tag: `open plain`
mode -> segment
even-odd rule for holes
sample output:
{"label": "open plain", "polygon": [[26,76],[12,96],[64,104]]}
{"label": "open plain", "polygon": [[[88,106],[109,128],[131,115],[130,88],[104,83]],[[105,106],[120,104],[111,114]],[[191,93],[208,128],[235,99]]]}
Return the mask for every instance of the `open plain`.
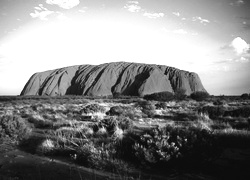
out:
{"label": "open plain", "polygon": [[79,96],[63,96],[59,97],[29,96],[17,97],[0,97],[0,179],[104,179],[229,179],[244,179],[248,173],[250,165],[250,100],[237,97],[212,97],[203,101],[196,101],[189,98],[180,101],[174,100],[165,102],[155,101],[148,101],[144,99],[135,97],[131,98],[126,97],[114,98],[95,98]]}

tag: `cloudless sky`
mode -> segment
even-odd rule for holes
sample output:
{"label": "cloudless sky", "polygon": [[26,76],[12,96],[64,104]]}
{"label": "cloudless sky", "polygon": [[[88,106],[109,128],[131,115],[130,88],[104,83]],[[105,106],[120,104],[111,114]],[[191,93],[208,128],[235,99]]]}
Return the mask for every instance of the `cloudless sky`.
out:
{"label": "cloudless sky", "polygon": [[34,73],[73,65],[92,64],[99,64],[117,61],[122,61],[166,65],[198,73],[204,86],[211,95],[239,95],[246,92],[250,93],[250,8],[250,1],[244,0],[142,0],[135,1],[118,0],[0,0],[0,95],[18,95],[30,77]]}

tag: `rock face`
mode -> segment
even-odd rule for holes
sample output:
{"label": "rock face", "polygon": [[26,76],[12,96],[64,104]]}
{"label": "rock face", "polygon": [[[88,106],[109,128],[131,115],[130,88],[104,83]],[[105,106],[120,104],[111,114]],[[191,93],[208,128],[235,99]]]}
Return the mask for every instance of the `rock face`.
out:
{"label": "rock face", "polygon": [[140,96],[165,91],[174,92],[179,89],[182,88],[186,90],[186,94],[188,95],[196,91],[206,91],[203,86],[199,77],[196,73],[181,70],[171,67],[160,65],[154,65],[123,62],[114,62],[98,65],[83,65],[67,67],[43,72],[36,73],[29,79],[21,93],[21,95],[50,95],[48,96],[67,95],[71,94],[74,95],[107,96],[117,94],[125,95]]}

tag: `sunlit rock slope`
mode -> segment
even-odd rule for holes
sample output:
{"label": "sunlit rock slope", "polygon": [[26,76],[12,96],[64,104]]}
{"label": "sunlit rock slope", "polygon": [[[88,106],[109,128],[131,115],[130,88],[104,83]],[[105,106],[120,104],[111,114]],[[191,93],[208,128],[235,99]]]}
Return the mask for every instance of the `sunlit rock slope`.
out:
{"label": "sunlit rock slope", "polygon": [[70,95],[68,94],[77,95],[102,96],[107,96],[116,94],[140,96],[157,92],[167,91],[174,92],[179,89],[182,88],[186,90],[186,95],[196,91],[206,91],[203,86],[199,77],[196,73],[184,71],[179,69],[162,65],[143,64],[123,62],[114,62],[98,65],[83,65],[67,67],[36,73],[32,76],[26,84],[21,93],[21,95],[47,95],[51,96],[62,95]]}

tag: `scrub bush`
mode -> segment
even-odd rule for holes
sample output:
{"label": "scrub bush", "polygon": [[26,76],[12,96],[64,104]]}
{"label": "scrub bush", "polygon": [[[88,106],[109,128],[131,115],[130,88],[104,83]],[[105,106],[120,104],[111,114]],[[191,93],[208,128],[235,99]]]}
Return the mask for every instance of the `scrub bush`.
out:
{"label": "scrub bush", "polygon": [[198,111],[198,113],[200,113],[206,114],[210,117],[208,118],[215,119],[224,115],[225,111],[225,109],[221,106],[205,106],[201,108]]}
{"label": "scrub bush", "polygon": [[0,140],[4,140],[4,138],[10,138],[14,140],[21,140],[27,136],[31,131],[31,130],[27,125],[24,119],[19,116],[15,115],[3,115],[5,116],[0,116]]}
{"label": "scrub bush", "polygon": [[201,101],[206,100],[209,96],[210,95],[206,92],[200,91],[199,91],[192,93],[190,96],[191,98],[197,101]]}
{"label": "scrub bush", "polygon": [[174,99],[174,94],[172,92],[164,91],[165,92],[160,92],[151,94],[145,95],[143,98],[147,100],[163,101],[170,101]]}
{"label": "scrub bush", "polygon": [[218,156],[219,152],[217,148],[215,148],[216,141],[214,139],[211,132],[203,129],[191,127],[187,128],[180,128],[167,126],[162,128],[157,128],[140,136],[140,140],[139,140],[134,144],[133,149],[138,160],[142,165],[151,166],[157,165],[159,166],[166,163],[179,161],[185,162],[189,164],[194,164],[202,162]]}
{"label": "scrub bush", "polygon": [[81,113],[87,114],[99,112],[105,112],[105,108],[104,107],[97,104],[92,104],[85,106],[81,111]]}

